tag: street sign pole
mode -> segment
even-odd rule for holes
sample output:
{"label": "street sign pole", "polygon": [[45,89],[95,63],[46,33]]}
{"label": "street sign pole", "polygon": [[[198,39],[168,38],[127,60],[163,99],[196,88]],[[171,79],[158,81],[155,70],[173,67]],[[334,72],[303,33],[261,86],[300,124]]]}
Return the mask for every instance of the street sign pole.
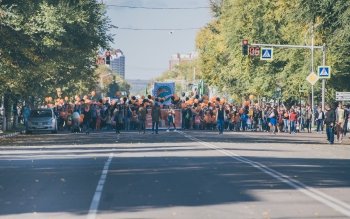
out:
{"label": "street sign pole", "polygon": [[[325,109],[325,79],[323,79],[322,82],[322,111],[326,110]],[[323,66],[327,65],[326,64],[326,46],[327,45],[323,44],[323,50],[322,48],[323,54]]]}
{"label": "street sign pole", "polygon": [[[312,23],[311,36],[311,71],[314,72],[315,72],[314,69],[314,26]],[[314,115],[315,115],[314,110],[314,86],[312,83],[312,92],[311,96],[312,100],[311,99],[312,108],[311,106],[312,118],[311,126],[312,128],[315,120]]]}
{"label": "street sign pole", "polygon": [[[254,46],[267,47],[287,48],[306,49],[311,49],[312,53],[312,68],[314,68],[313,59],[314,53],[313,55],[314,49],[322,49],[323,53],[323,66],[325,66],[326,60],[326,44],[324,44],[321,46],[315,46],[314,43],[314,34],[312,29],[312,44],[311,46],[307,45],[289,45],[271,44],[260,44],[254,43],[250,45]],[[322,109],[324,112],[325,98],[325,79],[323,79],[322,82]],[[312,96],[312,100],[314,99]],[[313,91],[313,86],[312,89]]]}

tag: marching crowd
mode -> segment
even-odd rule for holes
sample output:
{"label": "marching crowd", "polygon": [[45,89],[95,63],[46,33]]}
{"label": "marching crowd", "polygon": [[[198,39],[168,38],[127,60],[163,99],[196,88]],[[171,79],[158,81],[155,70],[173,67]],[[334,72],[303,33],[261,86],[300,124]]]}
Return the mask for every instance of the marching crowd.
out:
{"label": "marching crowd", "polygon": [[117,134],[122,131],[137,130],[141,133],[146,133],[147,116],[152,123],[152,133],[158,134],[158,130],[159,126],[167,128],[167,131],[180,129],[207,130],[217,130],[221,135],[225,131],[243,132],[246,131],[256,131],[267,132],[275,134],[281,132],[293,134],[300,132],[312,132],[312,126],[315,125],[317,134],[326,131],[329,143],[334,144],[334,135],[336,132],[338,142],[341,142],[343,138],[347,133],[350,114],[350,106],[344,107],[340,102],[338,106],[326,105],[326,110],[324,111],[319,107],[313,110],[310,106],[275,106],[268,104],[261,105],[255,104],[248,100],[241,105],[232,104],[221,98],[204,96],[200,98],[198,96],[190,98],[185,96],[181,98],[175,95],[170,98],[170,104],[165,104],[165,100],[161,98],[156,98],[150,95],[147,97],[142,96],[138,98],[134,96],[130,98],[125,97],[112,99],[106,98],[98,99],[86,96],[82,99],[76,96],[74,104],[63,100],[58,101],[54,106],[58,119],[58,125],[60,130],[70,130],[74,132],[84,131],[88,134],[92,130],[96,131],[103,130],[115,130]]}

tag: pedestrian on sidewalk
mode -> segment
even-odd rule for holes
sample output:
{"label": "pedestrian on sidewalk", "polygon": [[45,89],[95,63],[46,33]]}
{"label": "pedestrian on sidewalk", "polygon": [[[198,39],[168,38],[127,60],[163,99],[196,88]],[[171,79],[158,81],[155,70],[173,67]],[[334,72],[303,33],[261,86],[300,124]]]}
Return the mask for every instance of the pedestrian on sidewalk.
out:
{"label": "pedestrian on sidewalk", "polygon": [[297,113],[296,113],[294,108],[292,108],[290,113],[289,116],[289,122],[290,126],[289,133],[291,134],[293,134],[291,133],[296,134],[296,125],[298,118],[298,117]]}
{"label": "pedestrian on sidewalk", "polygon": [[171,106],[170,106],[167,113],[168,127],[167,132],[171,131],[170,130],[170,126],[172,125],[174,127],[174,131],[176,131],[175,120],[175,112]]}
{"label": "pedestrian on sidewalk", "polygon": [[346,113],[341,102],[339,102],[338,107],[336,110],[336,123],[337,141],[338,143],[342,143],[343,138],[344,134],[344,130],[343,130],[345,122]]}
{"label": "pedestrian on sidewalk", "polygon": [[278,114],[277,107],[275,107],[271,109],[269,116],[270,121],[269,122],[270,132],[271,130],[273,134],[276,134],[276,130],[277,120]]}
{"label": "pedestrian on sidewalk", "polygon": [[222,104],[219,104],[216,114],[216,120],[219,133],[219,134],[223,134],[224,128],[224,122],[226,115],[225,109],[224,109]]}
{"label": "pedestrian on sidewalk", "polygon": [[345,137],[348,131],[349,126],[350,112],[350,105],[347,105],[347,108],[345,110],[345,114],[346,114],[345,118],[344,131],[344,135]]}
{"label": "pedestrian on sidewalk", "polygon": [[139,110],[138,108],[138,112],[139,128],[139,133],[143,132],[144,135],[145,133],[146,127],[145,129],[146,123],[146,118],[147,110],[144,103],[141,103]]}
{"label": "pedestrian on sidewalk", "polygon": [[323,129],[325,116],[325,115],[321,107],[319,107],[315,114],[316,121],[317,125],[317,131],[316,129],[317,133],[318,133],[322,132],[323,135]]}
{"label": "pedestrian on sidewalk", "polygon": [[305,125],[307,129],[308,133],[311,133],[312,121],[312,117],[313,113],[311,107],[308,106],[306,110],[306,121]]}
{"label": "pedestrian on sidewalk", "polygon": [[158,134],[158,130],[159,124],[161,117],[161,112],[159,104],[156,102],[155,102],[152,108],[152,134]]}
{"label": "pedestrian on sidewalk", "polygon": [[327,139],[330,144],[334,144],[334,127],[336,118],[335,117],[335,111],[331,108],[329,104],[326,105],[325,121],[327,137]]}
{"label": "pedestrian on sidewalk", "polygon": [[87,105],[86,105],[83,112],[84,117],[83,118],[83,127],[86,134],[89,134],[90,132],[92,120],[91,108]]}

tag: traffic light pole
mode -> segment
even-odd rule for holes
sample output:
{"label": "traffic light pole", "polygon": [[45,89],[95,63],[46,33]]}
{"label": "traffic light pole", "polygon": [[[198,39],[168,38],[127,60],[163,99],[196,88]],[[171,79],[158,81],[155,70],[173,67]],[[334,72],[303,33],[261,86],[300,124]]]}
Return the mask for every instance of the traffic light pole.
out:
{"label": "traffic light pole", "polygon": [[[312,48],[312,46],[296,45],[288,45],[272,44],[259,44],[253,43],[249,45],[251,45],[251,46],[268,47],[285,48],[289,48],[310,49]],[[313,46],[313,48],[318,49],[323,49],[324,46]]]}
{"label": "traffic light pole", "polygon": [[[288,45],[270,44],[260,44],[254,43],[250,45],[252,46],[267,47],[286,48],[305,49],[310,49],[312,52],[312,61],[313,59],[313,50],[316,49],[321,49],[323,53],[323,66],[325,66],[326,60],[326,45],[324,44],[321,46],[314,46],[312,41],[312,45],[311,46],[301,45]],[[325,79],[322,79],[322,109],[324,112],[325,98]],[[312,69],[313,67],[313,60],[312,62]]]}

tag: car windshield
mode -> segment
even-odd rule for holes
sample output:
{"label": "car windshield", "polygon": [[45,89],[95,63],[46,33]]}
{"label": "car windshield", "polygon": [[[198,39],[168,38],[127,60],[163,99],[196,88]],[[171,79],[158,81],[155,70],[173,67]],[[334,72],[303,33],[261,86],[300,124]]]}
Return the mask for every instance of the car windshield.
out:
{"label": "car windshield", "polygon": [[31,117],[52,117],[52,112],[49,110],[35,110],[31,111]]}

